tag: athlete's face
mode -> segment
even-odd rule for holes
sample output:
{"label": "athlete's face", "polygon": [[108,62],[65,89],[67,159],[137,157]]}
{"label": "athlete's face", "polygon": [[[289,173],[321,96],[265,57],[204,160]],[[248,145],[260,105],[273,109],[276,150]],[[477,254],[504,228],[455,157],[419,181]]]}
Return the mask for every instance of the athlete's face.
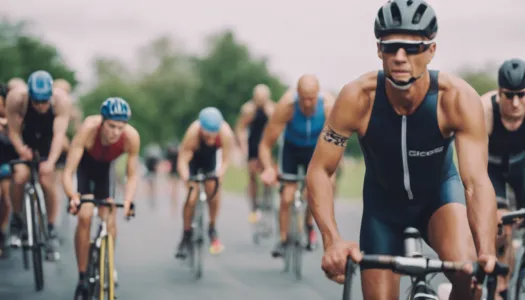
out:
{"label": "athlete's face", "polygon": [[424,72],[434,55],[436,47],[435,43],[429,44],[428,40],[419,36],[407,34],[392,34],[384,37],[381,41],[377,43],[379,57],[383,62],[383,68],[386,75],[390,75],[395,81],[408,81],[412,77],[418,77]]}
{"label": "athlete's face", "polygon": [[201,129],[201,134],[202,138],[204,141],[208,146],[212,146],[216,144],[216,140],[219,133],[217,132],[211,132]]}
{"label": "athlete's face", "polygon": [[105,142],[109,144],[112,144],[117,142],[121,136],[127,123],[126,122],[110,120],[105,120],[103,123],[102,128],[102,132]]}
{"label": "athlete's face", "polygon": [[44,102],[38,101],[31,101],[31,104],[34,109],[39,113],[43,114],[47,112],[50,109],[51,105],[50,101],[42,101]]}
{"label": "athlete's face", "polygon": [[306,88],[300,87],[298,88],[299,104],[301,108],[305,114],[312,114],[317,104],[319,91],[319,87],[317,86],[312,86],[310,87],[304,87]]}
{"label": "athlete's face", "polygon": [[513,118],[522,118],[525,114],[525,89],[518,91],[512,91],[505,89],[500,89],[499,93],[500,97],[499,105],[503,115]]}

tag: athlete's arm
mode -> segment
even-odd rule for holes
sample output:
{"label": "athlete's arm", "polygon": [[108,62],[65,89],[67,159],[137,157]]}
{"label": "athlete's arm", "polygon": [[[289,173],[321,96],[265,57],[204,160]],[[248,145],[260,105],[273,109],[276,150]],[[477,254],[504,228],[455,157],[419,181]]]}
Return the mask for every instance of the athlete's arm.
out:
{"label": "athlete's arm", "polygon": [[25,105],[29,105],[25,100],[25,94],[22,88],[18,88],[10,92],[7,97],[6,104],[6,115],[8,122],[8,135],[14,148],[17,152],[23,159],[28,159],[23,157],[25,146],[22,139],[21,134],[21,129],[23,121],[23,113]]}
{"label": "athlete's arm", "polygon": [[132,127],[128,125],[126,128],[126,136],[128,140],[127,155],[127,180],[125,188],[124,202],[128,202],[129,203],[133,201],[135,194],[138,181],[138,168],[139,162],[140,140],[140,136],[138,132]]}
{"label": "athlete's arm", "polygon": [[274,111],[270,117],[264,130],[259,146],[259,158],[264,169],[273,168],[273,163],[271,149],[285,128],[293,113],[293,107],[289,105],[293,100],[293,95],[292,91],[287,91],[282,97],[277,104]]}
{"label": "athlete's arm", "polygon": [[478,255],[495,255],[495,247],[497,231],[497,220],[495,192],[487,173],[488,163],[488,136],[484,126],[479,126],[483,121],[484,117],[479,95],[474,89],[462,80],[458,79],[458,89],[452,97],[456,101],[451,101],[454,106],[448,109],[452,127],[456,135],[455,143],[457,152],[460,174],[465,190],[468,218]]}
{"label": "athlete's arm", "polygon": [[336,223],[334,213],[334,201],[332,185],[330,178],[334,175],[346,147],[347,140],[355,130],[356,132],[363,117],[363,113],[366,109],[366,96],[358,81],[347,84],[341,91],[336,100],[331,113],[327,121],[324,129],[319,138],[313,155],[308,168],[306,182],[307,182],[308,204],[319,228],[322,235],[324,247],[325,249],[337,241],[341,239]]}
{"label": "athlete's arm", "polygon": [[71,199],[77,194],[74,189],[73,184],[73,175],[76,170],[81,159],[83,155],[86,142],[91,133],[97,126],[96,118],[88,117],[83,123],[78,132],[74,136],[72,141],[68,152],[65,166],[63,172],[62,178],[62,182],[66,196]]}
{"label": "athlete's arm", "polygon": [[243,153],[247,153],[248,146],[247,143],[248,137],[247,128],[253,117],[253,111],[252,106],[254,105],[250,102],[246,102],[241,108],[241,112],[238,120],[235,127],[235,132],[238,143]]}
{"label": "athlete's arm", "polygon": [[235,137],[233,132],[229,125],[225,121],[222,126],[220,134],[221,134],[222,152],[222,158],[218,176],[223,176],[226,172],[229,166],[230,161],[231,157],[231,153],[233,146],[235,142]]}
{"label": "athlete's arm", "polygon": [[189,164],[193,156],[194,152],[197,147],[199,126],[198,122],[194,122],[188,129],[182,141],[180,146],[179,151],[177,162],[177,170],[180,176],[183,181],[187,181],[190,175]]}
{"label": "athlete's arm", "polygon": [[53,136],[50,151],[47,160],[54,165],[58,159],[62,151],[64,143],[66,136],[66,131],[68,126],[71,110],[71,102],[68,95],[62,90],[58,89],[53,89],[53,96],[55,103],[54,107],[56,115],[54,119],[53,128]]}

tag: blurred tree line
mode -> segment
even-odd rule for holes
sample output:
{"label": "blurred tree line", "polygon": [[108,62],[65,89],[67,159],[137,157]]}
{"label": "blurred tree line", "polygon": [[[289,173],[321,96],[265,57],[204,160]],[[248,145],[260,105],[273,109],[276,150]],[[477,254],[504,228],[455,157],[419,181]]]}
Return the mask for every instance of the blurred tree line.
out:
{"label": "blurred tree line", "polygon": [[[80,97],[80,105],[85,115],[96,114],[102,101],[109,96],[120,96],[127,100],[132,108],[132,120],[129,122],[141,132],[142,145],[152,142],[164,144],[176,138],[181,139],[187,126],[196,118],[199,111],[206,106],[217,106],[223,113],[229,125],[234,126],[242,104],[252,97],[252,88],[259,83],[265,83],[270,87],[273,99],[278,100],[287,87],[276,75],[269,71],[266,59],[254,57],[247,46],[240,42],[232,31],[228,30],[210,36],[207,40],[207,52],[200,56],[184,51],[183,43],[167,36],[161,36],[137,51],[134,68],[129,67],[129,63],[113,57],[97,57],[93,63],[96,79],[94,87]],[[5,18],[0,21],[0,80],[5,82],[14,77],[27,78],[32,71],[39,69],[46,69],[56,78],[65,78],[74,87],[78,84],[74,71],[64,63],[55,47],[29,32],[27,24],[23,22],[13,22]],[[457,72],[481,94],[497,87],[495,70],[491,67],[479,70],[463,69]],[[362,155],[356,134],[350,139],[346,154],[358,157]]]}

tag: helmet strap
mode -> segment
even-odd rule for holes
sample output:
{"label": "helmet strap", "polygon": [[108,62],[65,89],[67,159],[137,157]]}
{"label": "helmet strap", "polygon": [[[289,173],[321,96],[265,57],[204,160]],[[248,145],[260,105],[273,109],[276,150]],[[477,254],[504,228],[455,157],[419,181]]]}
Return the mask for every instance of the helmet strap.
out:
{"label": "helmet strap", "polygon": [[414,82],[422,77],[426,71],[423,71],[421,74],[416,77],[412,77],[407,81],[398,81],[392,78],[390,75],[386,76],[387,80],[392,84],[394,88],[401,90],[407,90],[411,87]]}

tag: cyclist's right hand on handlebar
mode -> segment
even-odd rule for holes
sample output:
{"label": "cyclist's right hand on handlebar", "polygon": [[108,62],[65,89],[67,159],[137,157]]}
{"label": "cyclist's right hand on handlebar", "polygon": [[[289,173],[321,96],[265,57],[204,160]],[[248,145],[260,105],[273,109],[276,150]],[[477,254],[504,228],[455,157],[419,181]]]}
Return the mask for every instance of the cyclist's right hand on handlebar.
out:
{"label": "cyclist's right hand on handlebar", "polygon": [[27,145],[23,145],[22,150],[20,154],[20,159],[23,160],[31,161],[33,158],[33,154],[31,148],[30,149]]}
{"label": "cyclist's right hand on handlebar", "polygon": [[71,214],[76,215],[77,213],[78,206],[80,205],[80,199],[79,195],[76,195],[71,198],[69,203],[70,205],[70,206],[69,210]]}
{"label": "cyclist's right hand on handlebar", "polygon": [[277,174],[274,168],[265,168],[261,174],[260,177],[264,184],[268,185],[272,185],[276,182],[277,178]]}
{"label": "cyclist's right hand on handlebar", "polygon": [[331,280],[343,285],[345,279],[346,265],[348,256],[352,257],[352,260],[356,262],[360,262],[362,258],[362,253],[360,252],[358,244],[354,242],[340,240],[326,246],[322,260],[322,269],[327,277]]}

